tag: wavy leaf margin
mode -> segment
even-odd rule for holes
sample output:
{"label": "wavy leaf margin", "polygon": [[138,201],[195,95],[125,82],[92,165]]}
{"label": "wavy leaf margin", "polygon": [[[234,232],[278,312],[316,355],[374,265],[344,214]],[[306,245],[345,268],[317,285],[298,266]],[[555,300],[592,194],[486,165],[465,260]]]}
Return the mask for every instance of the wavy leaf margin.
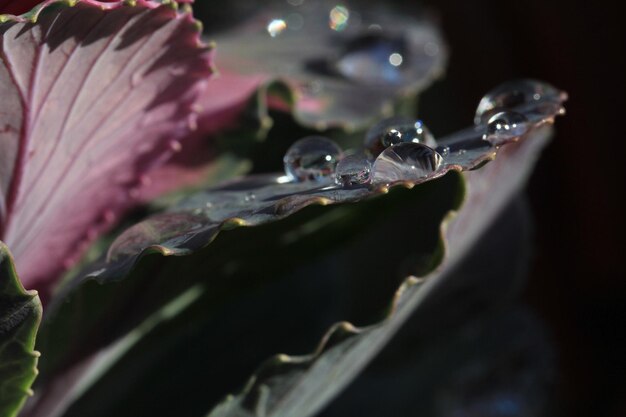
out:
{"label": "wavy leaf margin", "polygon": [[17,276],[14,263],[6,245],[0,241],[0,415],[8,417],[15,417],[28,397],[34,395],[30,388],[38,373],[36,367],[40,353],[34,350],[36,334],[42,315],[42,306],[36,291],[26,291],[20,282]]}

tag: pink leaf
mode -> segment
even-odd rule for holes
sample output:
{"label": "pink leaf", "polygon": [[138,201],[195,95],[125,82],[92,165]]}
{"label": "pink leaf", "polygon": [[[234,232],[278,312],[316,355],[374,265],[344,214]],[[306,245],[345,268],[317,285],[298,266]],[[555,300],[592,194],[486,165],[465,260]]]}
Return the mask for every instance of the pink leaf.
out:
{"label": "pink leaf", "polygon": [[20,19],[0,25],[0,199],[0,238],[11,247],[24,286],[44,291],[44,296],[61,272],[76,261],[90,241],[107,228],[124,211],[132,206],[141,186],[147,182],[147,174],[163,165],[180,147],[180,140],[187,136],[192,126],[193,104],[211,72],[209,49],[200,44],[198,26],[190,15],[153,2],[141,1],[135,7],[117,3],[104,8],[96,1],[83,1],[72,7],[63,4],[42,8],[35,23]]}
{"label": "pink leaf", "polygon": [[[19,15],[28,12],[36,6],[43,3],[50,3],[50,1],[34,0],[0,0],[0,14],[4,14]],[[116,0],[99,0],[100,3],[121,3],[120,1]],[[177,3],[193,3],[193,0],[178,0]],[[96,3],[96,1],[91,1],[92,3]]]}

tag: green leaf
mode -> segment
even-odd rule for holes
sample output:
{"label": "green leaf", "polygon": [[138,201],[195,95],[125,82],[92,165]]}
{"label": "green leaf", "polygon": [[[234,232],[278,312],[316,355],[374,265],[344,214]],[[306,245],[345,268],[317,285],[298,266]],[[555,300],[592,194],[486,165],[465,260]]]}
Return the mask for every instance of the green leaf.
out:
{"label": "green leaf", "polygon": [[[165,317],[140,340],[136,340],[132,333],[105,349],[101,357],[114,358],[108,354],[123,348],[127,351],[110,362],[99,362],[94,367],[104,368],[97,380],[86,379],[92,386],[84,387],[66,416],[107,415],[129,416],[141,413],[158,413],[170,404],[178,403],[176,412],[182,415],[200,415],[230,390],[236,389],[261,361],[278,351],[307,351],[330,324],[342,318],[349,318],[361,323],[376,321],[383,314],[396,287],[408,268],[413,274],[430,271],[439,258],[438,226],[447,212],[458,204],[461,182],[459,174],[452,174],[409,190],[399,187],[383,196],[356,204],[308,207],[280,221],[254,227],[243,227],[223,232],[204,250],[190,256],[164,258],[154,254],[143,258],[132,278],[113,285],[100,286],[94,282],[86,283],[80,294],[93,294],[116,286],[121,297],[135,289],[128,304],[113,297],[102,305],[109,318],[94,325],[97,330],[85,332],[83,338],[94,343],[102,333],[111,335],[108,322],[117,323],[117,330],[136,319],[135,313],[163,293],[177,294],[176,285],[195,283],[194,292],[199,291],[200,297],[174,317]],[[351,260],[371,247],[375,240],[387,249],[372,264],[356,264]],[[421,213],[411,223],[411,229],[420,235],[420,240],[406,234],[400,239],[388,230],[402,231],[403,219]],[[63,310],[68,316],[89,304],[95,298],[73,297]],[[319,271],[330,263],[332,272],[321,275]],[[62,333],[58,337],[67,341],[72,338]],[[82,326],[76,318],[68,322],[79,323],[78,335]],[[387,240],[379,240],[381,232]],[[397,243],[401,250],[392,250]],[[172,387],[171,380],[180,381]]]}
{"label": "green leaf", "polygon": [[530,211],[522,195],[507,205],[450,277],[447,284],[434,293],[407,321],[384,349],[346,390],[321,413],[320,417],[355,415],[364,417],[385,415],[404,416],[413,415],[410,410],[419,410],[420,417],[432,417],[444,415],[500,415],[501,410],[519,410],[518,415],[555,415],[545,410],[554,400],[556,358],[551,339],[544,323],[523,304],[523,294],[530,267],[533,230]]}
{"label": "green leaf", "polygon": [[35,291],[25,291],[16,274],[13,260],[5,244],[0,241],[0,415],[8,417],[16,416],[26,400],[32,393],[30,388],[37,375],[36,365],[40,354],[34,350],[35,339],[40,322],[42,313],[41,303]]}
{"label": "green leaf", "polygon": [[357,328],[348,323],[341,323],[331,328],[313,354],[302,357],[279,355],[265,363],[254,375],[240,394],[229,397],[210,413],[210,417],[242,416],[312,416],[338,394],[382,348],[411,314],[419,314],[419,308],[431,293],[447,283],[446,278],[508,200],[523,184],[531,171],[532,165],[547,142],[547,131],[542,131],[520,144],[506,148],[507,157],[500,157],[477,172],[466,173],[468,193],[462,207],[456,215],[451,215],[442,226],[442,232],[446,247],[446,255],[441,265],[423,280],[410,276],[398,290],[395,297],[391,314],[380,323],[364,328]]}

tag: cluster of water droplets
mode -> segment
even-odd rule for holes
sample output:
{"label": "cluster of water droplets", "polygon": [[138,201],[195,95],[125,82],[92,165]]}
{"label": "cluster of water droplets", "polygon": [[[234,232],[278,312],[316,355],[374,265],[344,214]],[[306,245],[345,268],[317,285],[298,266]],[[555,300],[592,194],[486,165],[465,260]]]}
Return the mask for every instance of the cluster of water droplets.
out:
{"label": "cluster of water droplets", "polygon": [[435,149],[436,141],[422,121],[399,117],[393,117],[382,121],[371,128],[366,134],[363,149],[348,151],[346,157],[339,146],[330,139],[319,136],[311,136],[298,140],[289,149],[284,157],[285,173],[293,182],[315,181],[321,184],[333,182],[342,187],[355,187],[397,181],[423,178],[434,172],[441,166],[442,158]]}
{"label": "cluster of water droplets", "polygon": [[296,141],[289,149],[284,158],[285,170],[288,180],[295,182],[311,181],[323,186],[333,183],[344,188],[349,188],[385,184],[401,181],[415,181],[433,176],[447,166],[456,165],[465,167],[474,154],[481,154],[492,147],[496,149],[505,143],[517,140],[528,132],[534,124],[563,113],[562,102],[566,99],[565,94],[545,83],[531,80],[522,80],[503,84],[495,88],[483,97],[477,108],[474,127],[442,139],[440,145],[422,121],[403,117],[386,118],[367,131],[362,149],[344,151],[329,138],[318,136],[311,136]]}
{"label": "cluster of water droplets", "polygon": [[474,120],[475,125],[479,126],[486,125],[486,130],[482,138],[495,146],[520,137],[527,133],[532,124],[551,114],[565,114],[561,103],[567,99],[567,94],[546,83],[526,79],[506,82],[493,89],[483,97],[479,103]]}
{"label": "cluster of water droplets", "polygon": [[159,245],[171,253],[186,253],[212,239],[227,220],[236,224],[261,224],[292,213],[314,202],[325,204],[360,200],[379,193],[386,187],[405,182],[415,184],[441,176],[451,169],[470,170],[492,158],[499,147],[518,140],[529,132],[564,112],[562,104],[566,99],[565,94],[545,83],[529,80],[523,80],[498,86],[483,97],[478,106],[474,124],[467,128],[436,139],[422,121],[399,117],[388,118],[373,126],[365,135],[363,145],[357,149],[344,150],[330,139],[322,136],[310,136],[295,141],[284,155],[285,174],[260,174],[236,179],[206,191],[193,194],[179,202],[171,211],[151,218],[122,234],[111,247],[108,258],[114,260],[134,255],[150,245]]}

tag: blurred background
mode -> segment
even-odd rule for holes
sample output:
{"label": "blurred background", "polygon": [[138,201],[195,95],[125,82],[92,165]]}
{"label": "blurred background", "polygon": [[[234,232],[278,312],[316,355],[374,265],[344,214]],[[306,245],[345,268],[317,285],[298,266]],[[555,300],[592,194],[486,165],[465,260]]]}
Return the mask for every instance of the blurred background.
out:
{"label": "blurred background", "polygon": [[[620,12],[598,3],[530,0],[522,2],[426,0],[409,4],[405,1],[388,2],[418,15],[424,13],[438,23],[451,51],[446,75],[420,97],[419,115],[436,135],[446,134],[468,125],[472,120],[476,105],[484,93],[503,81],[516,78],[534,78],[546,81],[568,92],[567,115],[557,119],[555,137],[539,162],[527,187],[527,203],[514,203],[515,207],[529,205],[534,231],[528,278],[522,294],[523,303],[542,324],[551,347],[546,350],[554,354],[555,375],[551,379],[554,390],[548,394],[558,410],[555,415],[620,417],[626,415],[626,275],[623,268],[624,246],[624,225],[621,199],[624,188],[622,159],[625,153],[620,125],[624,104],[624,31]],[[376,372],[376,362],[366,372],[363,377],[326,411],[327,415],[341,415],[358,401],[367,404],[366,389],[385,386],[367,383]],[[199,18],[218,27],[232,24],[232,10],[216,11],[210,3],[198,2]],[[395,347],[382,355],[390,363]],[[479,411],[451,415],[493,415]],[[257,7],[244,6],[243,11]]]}
{"label": "blurred background", "polygon": [[625,254],[622,198],[624,190],[624,147],[619,124],[624,103],[624,62],[620,57],[626,34],[615,10],[589,2],[543,1],[535,0],[520,2],[480,1],[445,1],[425,1],[425,6],[436,12],[451,50],[447,76],[424,94],[422,101],[422,117],[429,120],[429,100],[444,100],[453,105],[448,125],[436,126],[442,130],[458,127],[471,117],[475,101],[493,85],[510,78],[529,77],[545,80],[569,93],[566,116],[557,120],[554,141],[543,154],[527,188],[535,225],[535,250],[525,298],[546,323],[555,341],[558,358],[558,394],[567,416],[626,416],[626,275],[622,261]]}

